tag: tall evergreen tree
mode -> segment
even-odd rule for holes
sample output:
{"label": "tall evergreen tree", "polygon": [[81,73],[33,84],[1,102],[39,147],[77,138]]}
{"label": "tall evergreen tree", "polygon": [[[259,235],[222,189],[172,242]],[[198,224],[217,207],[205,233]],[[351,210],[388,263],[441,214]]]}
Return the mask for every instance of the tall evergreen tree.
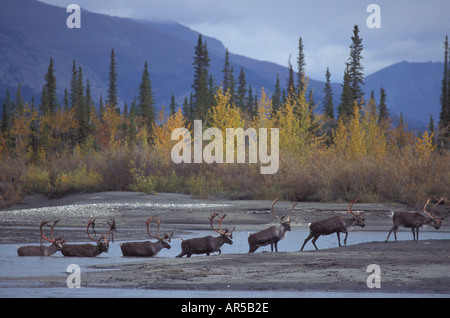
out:
{"label": "tall evergreen tree", "polygon": [[273,112],[276,112],[280,107],[282,102],[281,99],[281,89],[280,84],[279,75],[277,72],[276,81],[276,82],[273,95],[272,96],[272,108]]}
{"label": "tall evergreen tree", "polygon": [[334,111],[333,98],[333,94],[331,85],[330,80],[331,75],[329,71],[329,67],[327,67],[326,74],[326,80],[324,88],[324,96],[323,111],[326,116],[331,119],[334,119]]}
{"label": "tall evergreen tree", "polygon": [[350,77],[349,72],[349,68],[348,63],[346,69],[344,72],[342,88],[342,91],[340,99],[340,104],[339,104],[337,109],[338,113],[338,118],[341,118],[343,116],[349,117],[352,116],[353,112],[353,100],[354,100],[351,88]]}
{"label": "tall evergreen tree", "polygon": [[141,82],[138,89],[139,93],[138,94],[138,105],[139,113],[142,117],[142,118],[146,120],[147,130],[150,134],[148,135],[152,136],[152,127],[155,121],[155,109],[154,105],[155,103],[153,95],[152,87],[151,85],[150,74],[148,70],[147,60],[144,65],[144,69],[143,72]]}
{"label": "tall evergreen tree", "polygon": [[20,113],[22,113],[24,109],[24,102],[23,98],[21,94],[21,84],[19,81],[18,86],[16,92],[15,107],[14,105],[15,112]]}
{"label": "tall evergreen tree", "polygon": [[383,87],[381,87],[380,90],[380,101],[378,107],[379,107],[379,111],[378,120],[380,123],[383,122],[387,122],[387,121],[389,118],[389,112],[387,108],[386,101],[386,93]]}
{"label": "tall evergreen tree", "polygon": [[210,62],[206,40],[204,44],[200,33],[195,48],[195,52],[193,65],[194,67],[194,82],[192,86],[194,91],[193,98],[193,106],[194,114],[195,118],[200,119],[206,118],[207,113],[209,109],[210,105],[208,105],[209,101],[208,87],[208,83],[209,65]]}
{"label": "tall evergreen tree", "polygon": [[72,108],[76,107],[79,92],[77,90],[78,76],[76,62],[74,58],[72,66],[72,75],[70,83],[70,107]]}
{"label": "tall evergreen tree", "polygon": [[247,100],[246,102],[247,96],[247,86],[245,74],[243,68],[244,67],[241,67],[239,75],[239,84],[237,94],[236,102],[237,106],[244,110],[248,110],[247,107]]}
{"label": "tall evergreen tree", "polygon": [[444,43],[444,69],[441,88],[441,94],[440,98],[441,108],[439,118],[438,128],[439,132],[439,146],[446,148],[450,147],[450,77],[449,62],[450,64],[449,55],[449,47],[448,36],[446,35]]}
{"label": "tall evergreen tree", "polygon": [[46,81],[42,89],[41,100],[40,110],[42,114],[46,114],[56,112],[58,104],[57,100],[56,89],[56,78],[54,74],[54,65],[52,57],[50,57],[50,60],[47,73],[44,77],[45,81]]}
{"label": "tall evergreen tree", "polygon": [[7,89],[6,93],[6,97],[3,103],[2,120],[1,125],[0,127],[3,134],[6,135],[8,134],[12,126],[13,118],[13,112],[11,99],[9,90]]}
{"label": "tall evergreen tree", "polygon": [[176,113],[176,109],[178,105],[177,104],[176,99],[174,94],[172,94],[171,97],[169,106],[170,110],[170,114],[171,116],[175,114]]}
{"label": "tall evergreen tree", "polygon": [[363,67],[361,64],[362,57],[361,53],[363,49],[362,40],[359,36],[359,29],[357,25],[355,25],[353,30],[352,43],[350,47],[350,55],[348,63],[348,71],[350,82],[351,89],[353,100],[357,100],[359,105],[363,99],[364,93],[361,86],[364,85]]}
{"label": "tall evergreen tree", "polygon": [[302,37],[299,37],[299,45],[298,43],[299,54],[297,60],[298,67],[298,71],[297,76],[298,74],[298,80],[299,94],[304,91],[305,87],[305,82],[304,84],[303,78],[306,76],[305,71],[305,67],[306,63],[305,60],[305,56],[303,52],[303,48]]}
{"label": "tall evergreen tree", "polygon": [[292,59],[289,56],[288,67],[288,71],[289,71],[288,75],[287,84],[287,88],[288,96],[292,96],[291,97],[295,96],[296,91],[295,88],[294,73],[292,65],[290,60]]}
{"label": "tall evergreen tree", "polygon": [[224,92],[227,92],[230,88],[230,74],[232,75],[231,69],[231,65],[229,59],[229,53],[228,48],[226,48],[224,66],[222,70],[223,75],[223,79],[222,86]]}
{"label": "tall evergreen tree", "polygon": [[117,86],[117,69],[116,71],[117,64],[116,62],[114,49],[112,47],[111,52],[110,58],[109,75],[109,80],[108,89],[107,102],[110,106],[115,107],[117,107],[118,103]]}

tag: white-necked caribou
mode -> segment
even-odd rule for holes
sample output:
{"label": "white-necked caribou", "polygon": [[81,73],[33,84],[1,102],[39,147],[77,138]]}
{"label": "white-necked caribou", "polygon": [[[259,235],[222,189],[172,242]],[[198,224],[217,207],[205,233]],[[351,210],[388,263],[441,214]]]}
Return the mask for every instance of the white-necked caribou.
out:
{"label": "white-necked caribou", "polygon": [[322,235],[328,235],[336,232],[338,241],[339,247],[341,247],[340,237],[340,233],[345,233],[344,244],[346,245],[348,233],[347,229],[356,225],[363,227],[365,226],[363,211],[356,214],[352,211],[352,205],[360,199],[358,198],[348,203],[347,212],[353,216],[349,217],[336,216],[329,218],[313,222],[309,224],[310,232],[309,236],[305,239],[300,251],[302,251],[307,242],[312,238],[312,242],[316,250],[318,249],[315,243],[318,238]]}
{"label": "white-necked caribou", "polygon": [[430,203],[431,197],[426,203],[423,208],[424,215],[418,212],[411,213],[409,212],[392,212],[391,216],[393,220],[394,226],[390,230],[386,239],[386,243],[387,242],[391,233],[394,232],[395,241],[397,241],[397,237],[396,234],[397,230],[400,225],[407,228],[411,228],[413,236],[413,241],[418,242],[419,238],[419,228],[427,224],[431,224],[436,228],[434,229],[439,229],[444,218],[438,218],[434,216],[433,211],[436,206],[445,199],[438,200],[429,214],[426,210],[426,206]]}
{"label": "white-necked caribou", "polygon": [[281,218],[274,213],[274,206],[278,199],[275,199],[273,203],[271,208],[271,212],[274,218],[280,222],[280,225],[276,226],[275,225],[268,228],[252,234],[249,234],[248,240],[249,246],[249,253],[255,252],[258,248],[262,246],[271,245],[271,251],[272,253],[275,246],[275,251],[278,252],[277,246],[278,242],[286,237],[287,231],[291,231],[291,227],[290,224],[292,221],[290,217],[297,203],[294,203],[288,216],[282,216]]}
{"label": "white-necked caribou", "polygon": [[[113,233],[116,229],[116,224],[114,218],[107,222],[109,229],[106,235],[102,235],[98,238],[95,231],[95,219],[91,218],[87,225],[87,234],[89,238],[93,241],[97,243],[96,245],[90,244],[67,244],[62,247],[61,252],[64,256],[73,257],[94,257],[104,252],[108,252],[109,247],[109,243],[112,239],[113,242]],[[94,233],[94,237],[92,237],[88,231],[91,226]]]}
{"label": "white-necked caribou", "polygon": [[173,236],[173,232],[169,235],[168,233],[164,233],[164,236],[160,236],[159,233],[160,228],[161,218],[156,219],[157,231],[155,235],[151,234],[149,226],[153,218],[149,217],[145,223],[147,228],[148,235],[152,238],[157,239],[157,242],[146,241],[144,242],[128,242],[120,244],[123,256],[146,257],[151,257],[155,256],[164,248],[170,249],[172,247],[166,242],[171,242],[171,237]]}
{"label": "white-necked caribou", "polygon": [[[22,246],[17,249],[18,256],[51,256],[57,252],[61,250],[65,241],[64,239],[58,238],[53,237],[54,228],[59,221],[59,220],[53,221],[52,227],[46,221],[42,221],[39,227],[41,236],[43,239],[52,243],[50,246],[46,246],[42,245],[36,246]],[[51,234],[50,239],[45,236],[43,232],[43,226],[46,225],[51,227]]]}
{"label": "white-necked caribou", "polygon": [[[217,237],[208,236],[200,238],[195,238],[184,240],[182,240],[181,246],[182,250],[180,254],[175,257],[179,258],[185,255],[190,258],[192,254],[205,254],[208,256],[212,253],[218,251],[221,255],[221,249],[222,245],[226,243],[231,245],[233,244],[232,237],[232,233],[235,228],[229,230],[228,228],[222,229],[222,223],[227,214],[220,216],[218,220],[214,220],[220,215],[216,213],[212,213],[209,218],[211,228],[221,235]],[[219,222],[219,227],[217,230],[214,226],[214,221]]]}

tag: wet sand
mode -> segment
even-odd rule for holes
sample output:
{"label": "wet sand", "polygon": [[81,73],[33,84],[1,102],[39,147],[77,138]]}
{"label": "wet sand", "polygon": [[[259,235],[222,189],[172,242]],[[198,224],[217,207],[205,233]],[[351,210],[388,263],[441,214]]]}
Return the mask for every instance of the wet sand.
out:
{"label": "wet sand", "polygon": [[[317,251],[289,252],[270,253],[257,251],[253,254],[228,254],[176,259],[159,257],[115,264],[92,265],[99,270],[84,273],[82,286],[110,288],[236,290],[291,290],[369,292],[366,282],[369,276],[367,265],[379,264],[381,277],[380,288],[372,291],[450,294],[450,240],[426,240],[416,243],[411,241],[383,242],[392,224],[389,211],[419,211],[401,204],[355,204],[354,211],[364,211],[367,225],[363,230],[380,231],[380,241]],[[142,223],[151,215],[160,215],[164,225],[182,238],[183,231],[209,230],[208,218],[210,212],[227,213],[226,226],[234,226],[238,229],[253,232],[275,224],[270,212],[271,202],[246,200],[236,201],[221,199],[198,200],[186,195],[174,194],[145,195],[127,192],[106,192],[104,193],[72,195],[64,198],[51,200],[39,195],[27,197],[21,205],[0,211],[1,243],[36,242],[36,225],[43,219],[61,219],[59,226],[65,228],[64,235],[70,238],[71,242],[87,240],[82,230],[90,216],[98,217],[98,222],[114,216],[119,229],[114,238],[121,241],[142,239]],[[294,227],[307,227],[308,223],[334,215],[346,214],[347,205],[343,203],[302,203],[297,205],[293,214],[295,218]],[[59,286],[60,277],[32,277],[30,283],[37,280],[41,285],[50,287]],[[277,214],[287,214],[291,203],[283,201],[276,205]],[[435,214],[446,217],[450,212],[448,207],[440,206]],[[447,217],[439,231],[450,231],[450,224]],[[420,231],[436,231],[430,227]]]}

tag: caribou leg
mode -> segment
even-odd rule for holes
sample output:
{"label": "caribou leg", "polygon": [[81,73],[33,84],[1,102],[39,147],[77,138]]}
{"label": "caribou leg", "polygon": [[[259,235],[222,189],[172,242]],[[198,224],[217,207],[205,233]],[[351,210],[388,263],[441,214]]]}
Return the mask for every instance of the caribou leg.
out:
{"label": "caribou leg", "polygon": [[301,251],[302,251],[307,242],[314,236],[312,232],[310,232],[309,236],[305,239],[303,244],[300,250]]}

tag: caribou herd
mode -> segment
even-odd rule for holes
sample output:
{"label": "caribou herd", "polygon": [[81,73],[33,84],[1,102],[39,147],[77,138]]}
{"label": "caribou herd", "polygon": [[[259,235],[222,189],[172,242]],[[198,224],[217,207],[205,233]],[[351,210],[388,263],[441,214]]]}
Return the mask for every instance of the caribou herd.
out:
{"label": "caribou herd", "polygon": [[[109,243],[114,241],[114,233],[116,229],[116,223],[114,218],[106,222],[108,229],[106,234],[98,237],[95,228],[96,219],[92,218],[87,223],[86,231],[88,238],[97,244],[68,244],[64,238],[54,237],[54,228],[60,220],[56,220],[50,225],[48,221],[42,221],[39,228],[42,237],[40,245],[18,247],[17,252],[19,256],[51,256],[59,251],[66,257],[94,257],[102,253],[107,253],[109,249]],[[233,232],[235,228],[222,227],[226,214],[211,213],[209,219],[210,228],[218,233],[217,237],[209,236],[184,240],[180,238],[182,252],[175,257],[179,258],[184,256],[189,257],[193,254],[204,254],[208,256],[212,253],[217,252],[221,255],[221,246],[226,243],[232,245]],[[355,226],[365,227],[365,221],[364,212],[353,213],[352,207],[360,198],[349,202],[347,207],[348,217],[339,215],[313,222],[308,225],[310,233],[304,241],[300,252],[311,238],[316,251],[318,249],[315,243],[320,236],[336,233],[339,246],[341,247],[340,233],[345,233],[344,246],[347,242],[348,230]],[[155,257],[163,248],[170,249],[170,243],[174,233],[160,235],[161,218],[149,217],[145,223],[149,237],[157,240],[156,242],[146,241],[121,243],[120,246],[123,256],[142,257]],[[274,208],[279,199],[275,199],[272,204],[271,213],[274,218],[280,225],[274,225],[255,233],[249,233],[248,239],[249,249],[248,253],[253,253],[260,247],[270,245],[272,253],[274,248],[278,253],[278,242],[286,237],[288,231],[291,231],[291,223],[295,220],[290,218],[297,203],[293,203],[287,216],[279,216],[275,213]],[[418,242],[419,238],[419,228],[426,224],[430,224],[439,230],[444,218],[438,218],[433,213],[436,206],[445,199],[435,199],[436,203],[430,211],[426,209],[431,200],[430,197],[423,208],[423,214],[418,212],[391,212],[391,216],[394,224],[386,239],[386,243],[393,231],[396,242],[397,238],[396,233],[399,226],[411,228],[413,236],[413,241]],[[46,237],[44,233],[44,226],[50,227],[50,238]],[[156,225],[156,234],[150,230],[151,223]],[[42,238],[52,244],[48,246],[42,245]]]}

